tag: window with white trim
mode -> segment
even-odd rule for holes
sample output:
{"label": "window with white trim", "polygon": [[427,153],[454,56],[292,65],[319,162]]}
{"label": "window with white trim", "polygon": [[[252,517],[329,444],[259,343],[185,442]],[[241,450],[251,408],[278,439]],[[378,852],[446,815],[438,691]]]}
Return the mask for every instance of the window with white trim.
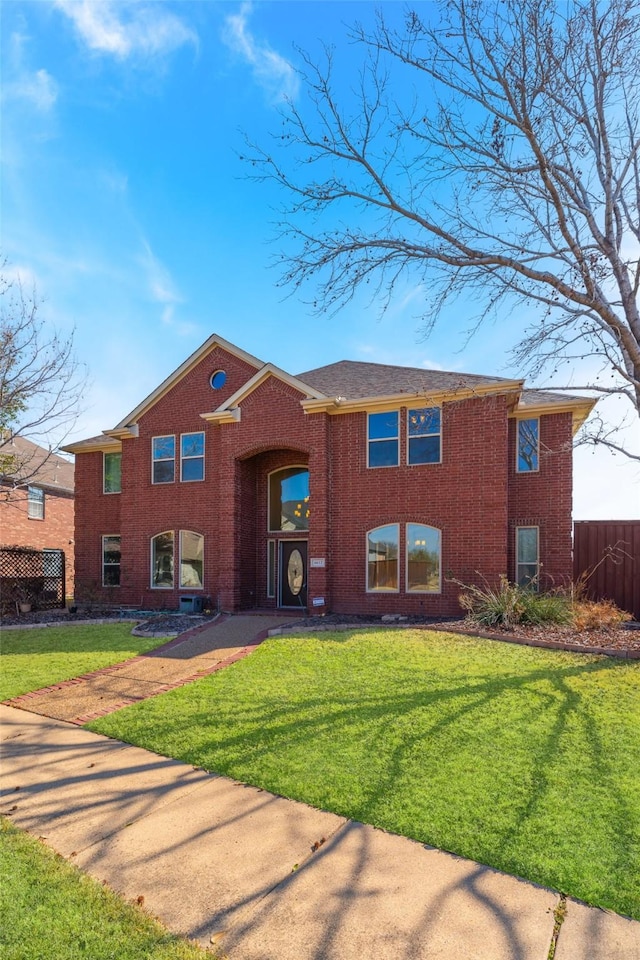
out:
{"label": "window with white trim", "polygon": [[28,517],[32,519],[38,519],[43,520],[45,515],[45,491],[38,487],[28,486],[27,491],[27,499]]}
{"label": "window with white trim", "polygon": [[174,531],[166,531],[152,538],[151,543],[151,587],[155,589],[172,589],[174,585]]}
{"label": "window with white trim", "polygon": [[122,454],[119,452],[107,453],[106,451],[103,455],[103,490],[104,494],[121,493],[121,466]]}
{"label": "window with white trim", "polygon": [[367,535],[367,592],[399,592],[399,524],[390,524],[370,530]]}
{"label": "window with white trim", "polygon": [[518,473],[531,472],[537,472],[539,468],[539,419],[535,418],[519,419],[517,423],[517,439],[516,468]]}
{"label": "window with white trim", "polygon": [[104,535],[102,538],[102,585],[105,587],[120,586],[121,560],[121,539],[120,535]]}
{"label": "window with white trim", "polygon": [[152,438],[152,481],[154,484],[173,483],[175,478],[175,435],[166,435]]}
{"label": "window with white trim", "polygon": [[439,463],[441,460],[441,412],[439,407],[409,409],[407,413],[407,461],[409,465]]}
{"label": "window with white trim", "polygon": [[430,526],[417,523],[407,523],[406,528],[406,586],[407,592],[427,593],[439,593],[441,589],[441,533],[439,529]]}
{"label": "window with white trim", "polygon": [[518,585],[538,588],[539,562],[539,528],[535,526],[516,527],[516,581]]}
{"label": "window with white trim", "polygon": [[369,413],[367,417],[368,425],[367,443],[368,451],[368,464],[370,468],[398,466],[399,462],[399,411],[386,411],[388,412]]}
{"label": "window with white trim", "polygon": [[203,581],[204,536],[192,531],[180,530],[180,588],[203,589]]}
{"label": "window with white trim", "polygon": [[204,432],[181,434],[181,481],[185,482],[196,481],[200,481],[204,479],[204,460],[205,438]]}

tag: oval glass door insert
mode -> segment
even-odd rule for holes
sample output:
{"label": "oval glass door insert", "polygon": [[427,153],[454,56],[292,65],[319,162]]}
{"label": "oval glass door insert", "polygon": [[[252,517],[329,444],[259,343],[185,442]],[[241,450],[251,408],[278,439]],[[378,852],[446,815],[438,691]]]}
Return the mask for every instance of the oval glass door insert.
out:
{"label": "oval glass door insert", "polygon": [[287,577],[290,590],[293,596],[298,596],[303,586],[304,576],[304,565],[302,555],[298,549],[293,549],[289,558],[287,570]]}

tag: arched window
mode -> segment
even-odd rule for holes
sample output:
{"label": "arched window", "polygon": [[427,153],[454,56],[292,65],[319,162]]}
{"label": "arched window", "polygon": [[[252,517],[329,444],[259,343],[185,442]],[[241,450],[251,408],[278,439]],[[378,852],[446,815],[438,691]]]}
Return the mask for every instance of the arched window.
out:
{"label": "arched window", "polygon": [[290,466],[270,474],[269,481],[268,524],[269,531],[305,531],[309,529],[310,506],[309,489],[309,472],[306,466]]}
{"label": "arched window", "polygon": [[370,531],[367,535],[368,562],[367,567],[367,592],[398,592],[398,556],[399,528],[398,524],[389,524]]}
{"label": "arched window", "polygon": [[151,588],[172,589],[174,585],[174,531],[166,531],[152,538],[151,543]]}
{"label": "arched window", "polygon": [[204,537],[192,531],[180,530],[180,588],[203,589],[203,571]]}
{"label": "arched window", "polygon": [[407,523],[406,528],[406,588],[408,592],[429,593],[439,593],[441,589],[441,533],[439,529],[418,523]]}

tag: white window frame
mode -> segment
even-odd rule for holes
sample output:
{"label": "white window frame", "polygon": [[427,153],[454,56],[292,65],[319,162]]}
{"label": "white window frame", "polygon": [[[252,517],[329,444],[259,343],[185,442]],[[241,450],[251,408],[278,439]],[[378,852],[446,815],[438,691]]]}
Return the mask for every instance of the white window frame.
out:
{"label": "white window frame", "polygon": [[[171,530],[164,530],[155,535],[150,537],[149,548],[150,570],[150,588],[156,590],[171,590],[175,589],[175,553],[176,555],[175,531]],[[171,571],[172,579],[171,584],[160,584],[154,583],[154,543],[157,538],[165,535],[171,535],[173,545],[172,560],[172,567]]]}
{"label": "white window frame", "polygon": [[[204,535],[192,530],[180,529],[179,534],[179,589],[198,591],[204,591],[204,552],[205,540]],[[202,581],[199,587],[191,584],[185,584],[183,581],[183,534],[190,534],[200,539],[202,544]],[[174,538],[174,554],[175,552],[175,536]],[[175,559],[174,561],[174,571],[175,569]]]}
{"label": "white window frame", "polygon": [[27,487],[27,513],[28,519],[41,520],[45,520],[45,491],[39,487],[31,485]]}
{"label": "white window frame", "polygon": [[[405,547],[404,551],[405,561],[405,592],[409,594],[438,595],[442,593],[442,529],[417,521],[408,521],[405,525]],[[434,531],[438,534],[438,590],[421,590],[409,586],[409,526],[423,527],[425,530]]]}
{"label": "white window frame", "polygon": [[121,494],[122,484],[121,468],[120,471],[120,488],[117,490],[107,490],[106,487],[107,472],[106,467],[106,458],[109,456],[116,456],[120,457],[120,463],[122,468],[122,453],[114,451],[103,451],[103,494],[108,495]]}
{"label": "white window frame", "polygon": [[521,531],[536,530],[536,562],[535,560],[536,571],[534,579],[531,585],[534,590],[539,590],[540,556],[540,530],[539,525],[531,524],[519,525],[515,528],[515,583],[520,585],[519,567],[524,566],[530,566],[531,562],[519,562],[519,536]]}
{"label": "white window frame", "polygon": [[[174,433],[167,435],[159,435],[151,437],[151,481],[153,485],[165,486],[175,482],[176,478],[176,438]],[[174,454],[172,458],[167,457],[157,458],[155,456],[154,442],[157,440],[167,439],[169,438],[173,439],[173,444]],[[154,476],[155,471],[154,468],[156,463],[161,463],[168,462],[170,459],[173,463],[173,479],[164,481],[155,481]]]}
{"label": "white window frame", "polygon": [[[121,571],[122,567],[121,562],[121,558],[117,565],[119,571],[118,584],[105,583],[105,567],[107,566],[105,563],[105,541],[116,539],[120,542],[120,550],[121,548],[121,534],[110,534],[102,535],[101,540],[101,547],[102,551],[101,556],[101,579],[102,587],[106,589],[112,589],[119,588],[121,584]],[[115,567],[117,564],[109,564],[108,567]]]}
{"label": "white window frame", "polygon": [[[397,468],[400,464],[400,442],[401,420],[400,410],[394,409],[389,410],[375,410],[367,412],[367,469],[384,469]],[[395,414],[396,418],[396,435],[382,438],[370,438],[370,429],[371,417],[385,414]],[[370,453],[372,444],[387,442],[395,440],[397,447],[397,451],[396,462],[392,464],[381,465],[371,464],[370,459]]]}
{"label": "white window frame", "polygon": [[[521,474],[539,473],[540,468],[540,418],[536,417],[520,417],[516,419],[516,473]],[[520,453],[521,445],[520,428],[521,424],[530,422],[536,423],[536,433],[535,466],[530,469],[520,469]]]}
{"label": "white window frame", "polygon": [[[398,594],[400,591],[400,584],[401,580],[400,573],[401,546],[400,539],[400,523],[393,522],[391,523],[384,523],[370,529],[366,533],[366,559],[365,576],[366,594],[381,595]],[[369,583],[369,557],[370,545],[369,541],[370,535],[378,530],[382,530],[391,527],[395,528],[397,532],[397,573],[396,580],[398,585],[394,588],[370,588]]]}
{"label": "white window frame", "polygon": [[[407,442],[406,449],[406,461],[408,466],[434,466],[442,463],[442,407],[437,405],[433,405],[429,407],[416,407],[407,409],[406,438]],[[411,440],[424,438],[425,437],[439,437],[439,456],[437,460],[429,461],[421,461],[412,463],[410,459]],[[432,410],[439,410],[439,430],[436,432],[427,432],[411,436],[410,433],[410,426],[411,414]]]}
{"label": "white window frame", "polygon": [[[188,483],[205,481],[205,459],[206,439],[204,431],[193,431],[180,434],[180,482]],[[194,436],[202,436],[202,453],[195,456],[185,456],[183,452],[183,439]],[[202,477],[191,479],[185,479],[183,475],[183,463],[190,460],[202,460]]]}

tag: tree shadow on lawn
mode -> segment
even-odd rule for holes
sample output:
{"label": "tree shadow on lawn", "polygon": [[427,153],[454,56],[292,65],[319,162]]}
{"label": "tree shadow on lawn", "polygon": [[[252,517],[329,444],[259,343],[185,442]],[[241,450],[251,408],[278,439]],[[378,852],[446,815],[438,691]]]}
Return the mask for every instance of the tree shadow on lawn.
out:
{"label": "tree shadow on lawn", "polygon": [[[633,762],[605,739],[605,722],[597,716],[597,694],[577,690],[575,680],[605,678],[629,666],[618,661],[594,659],[583,663],[501,676],[476,678],[441,689],[425,684],[413,692],[391,691],[372,696],[354,689],[350,696],[331,693],[290,701],[241,703],[214,684],[205,689],[211,696],[194,709],[174,703],[164,723],[160,702],[141,704],[126,723],[127,711],[114,718],[117,737],[131,732],[136,742],[162,752],[164,742],[173,756],[350,818],[414,838],[631,915],[640,916],[640,897],[633,887],[632,853],[637,847],[638,815],[621,783],[632,775]],[[185,751],[170,749],[184,734]]]}

